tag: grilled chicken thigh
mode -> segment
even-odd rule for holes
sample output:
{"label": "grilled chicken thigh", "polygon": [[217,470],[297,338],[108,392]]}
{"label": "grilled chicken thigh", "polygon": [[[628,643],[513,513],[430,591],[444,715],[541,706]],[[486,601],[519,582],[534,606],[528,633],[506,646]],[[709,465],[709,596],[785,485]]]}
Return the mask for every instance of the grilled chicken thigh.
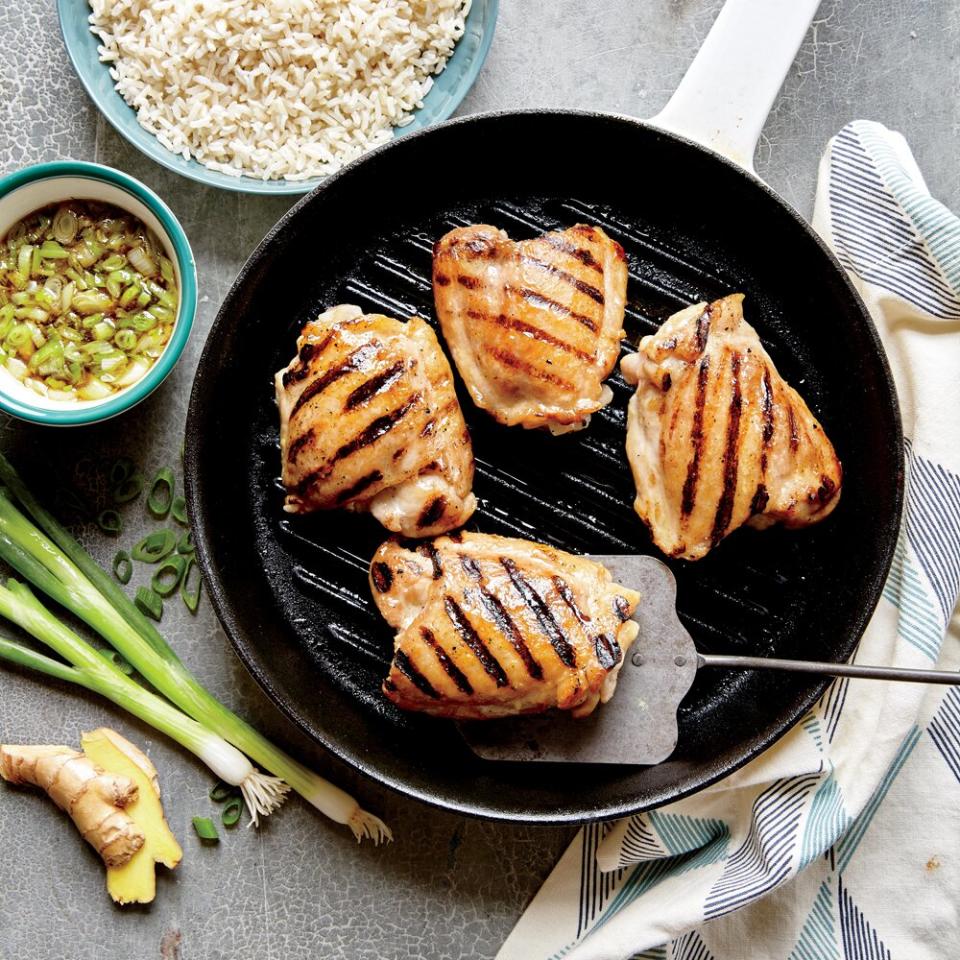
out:
{"label": "grilled chicken thigh", "polygon": [[387,529],[409,536],[429,536],[461,526],[477,506],[472,489],[474,462],[470,439],[453,386],[452,372],[432,329],[418,316],[404,322],[381,315],[364,315],[358,306],[338,305],[305,326],[297,343],[298,355],[276,375],[276,392],[281,421],[282,478],[287,490],[285,510],[295,513],[342,507],[353,510],[369,510]]}
{"label": "grilled chicken thigh", "polygon": [[623,330],[627,269],[624,250],[597,227],[581,225],[520,242],[512,242],[504,231],[488,225],[476,225],[448,232],[434,247],[433,280],[436,308],[447,343],[474,402],[504,424],[528,428],[547,427],[556,433],[585,427],[591,413],[608,404],[613,394],[603,383],[615,365]]}
{"label": "grilled chicken thigh", "polygon": [[370,567],[371,590],[381,614],[397,632],[393,662],[382,690],[399,707],[457,719],[482,719],[561,708],[583,717],[612,695],[624,654],[637,635],[638,625],[630,619],[640,595],[612,582],[610,573],[598,563],[533,542],[490,535],[465,533],[412,545],[390,540],[377,550]]}
{"label": "grilled chicken thigh", "polygon": [[657,333],[642,339],[638,353],[625,358],[620,366],[626,379],[638,387],[628,407],[627,452],[637,488],[635,508],[659,548],[667,554],[692,560],[701,558],[724,537],[743,524],[762,529],[777,522],[795,528],[822,521],[838,503],[842,479],[841,465],[826,434],[799,394],[781,378],[753,328],[743,319],[741,294],[735,294],[709,304],[696,304],[670,317]]}

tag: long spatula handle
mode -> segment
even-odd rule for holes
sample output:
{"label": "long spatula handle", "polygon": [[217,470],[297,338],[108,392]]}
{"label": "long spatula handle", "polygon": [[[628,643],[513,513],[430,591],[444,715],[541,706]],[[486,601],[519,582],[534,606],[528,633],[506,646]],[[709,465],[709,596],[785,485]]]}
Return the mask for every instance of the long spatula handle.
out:
{"label": "long spatula handle", "polygon": [[702,654],[697,653],[698,667],[714,667],[732,669],[761,669],[844,677],[953,685],[960,685],[960,673],[925,669],[912,669],[852,664],[837,664],[812,661],[743,656]]}

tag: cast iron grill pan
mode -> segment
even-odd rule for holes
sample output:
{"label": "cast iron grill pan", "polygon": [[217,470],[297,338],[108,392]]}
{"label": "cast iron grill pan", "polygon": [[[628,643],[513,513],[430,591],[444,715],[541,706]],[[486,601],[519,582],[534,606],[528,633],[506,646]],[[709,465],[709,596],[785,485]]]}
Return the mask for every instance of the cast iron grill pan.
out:
{"label": "cast iron grill pan", "polygon": [[[672,759],[655,767],[573,768],[484,763],[472,756],[450,723],[402,713],[379,694],[392,649],[392,633],[376,612],[366,583],[369,558],[387,534],[370,516],[332,512],[303,517],[284,515],[272,375],[290,360],[301,325],[331,305],[344,302],[404,319],[416,313],[434,323],[430,277],[432,243],[452,227],[487,221],[518,239],[581,222],[599,225],[625,248],[629,263],[626,351],[681,306],[738,291],[746,293],[745,311],[785,378],[801,391],[836,446],[846,471],[841,504],[826,523],[800,532],[741,530],[696,564],[673,560],[681,619],[703,651],[841,660],[850,655],[877,600],[891,557],[903,491],[900,428],[892,383],[872,326],[838,267],[800,219],[768,190],[701,149],[630,121],[597,115],[536,113],[481,117],[436,128],[369,156],[305,199],[268,236],[240,274],[208,338],[191,399],[186,456],[188,487],[200,558],[212,599],[240,656],[273,699],[306,731],[339,755],[390,786],[448,808],[491,817],[561,821],[607,817],[647,807],[700,787],[739,766],[787,729],[815,701],[826,682],[772,674],[701,674],[679,710],[680,743]],[[624,450],[628,390],[618,372],[609,382],[616,397],[583,431],[561,437],[497,425],[457,386],[475,447],[479,508],[468,529],[538,540],[578,553],[657,553],[632,507],[634,489]]]}

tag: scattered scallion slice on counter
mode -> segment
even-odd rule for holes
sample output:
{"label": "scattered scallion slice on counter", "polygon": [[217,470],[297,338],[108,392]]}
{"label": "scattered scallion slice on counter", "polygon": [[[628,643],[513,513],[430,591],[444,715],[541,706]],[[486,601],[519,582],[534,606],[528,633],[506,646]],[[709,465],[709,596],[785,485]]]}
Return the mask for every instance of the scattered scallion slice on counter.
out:
{"label": "scattered scallion slice on counter", "polygon": [[112,496],[116,503],[121,504],[130,502],[138,497],[142,491],[144,482],[142,476],[137,473],[132,473],[113,488]]}
{"label": "scattered scallion slice on counter", "polygon": [[182,555],[189,554],[193,554],[195,551],[195,547],[193,541],[192,531],[187,530],[180,538],[177,544],[177,552]]}
{"label": "scattered scallion slice on counter", "polygon": [[114,536],[119,535],[122,531],[122,521],[118,512],[113,509],[105,509],[98,514],[97,521],[98,525],[103,532]]}
{"label": "scattered scallion slice on counter", "polygon": [[135,472],[134,464],[130,458],[122,456],[114,461],[110,468],[109,475],[109,480],[111,488],[115,489]]}
{"label": "scattered scallion slice on counter", "polygon": [[221,803],[236,795],[236,788],[220,780],[211,790],[209,796],[214,802]]}
{"label": "scattered scallion slice on counter", "polygon": [[195,831],[200,839],[207,842],[219,842],[219,835],[213,822],[209,817],[192,817],[192,823]]}
{"label": "scattered scallion slice on counter", "polygon": [[175,593],[180,584],[189,562],[181,555],[174,553],[161,562],[151,580],[151,589],[162,598],[166,598]]}
{"label": "scattered scallion slice on counter", "polygon": [[170,512],[174,499],[175,480],[172,470],[167,467],[163,467],[156,474],[151,484],[147,500],[147,505],[150,512],[156,519],[165,519]]}
{"label": "scattered scallion slice on counter", "polygon": [[[105,682],[98,685],[82,670],[76,676],[66,667],[26,651],[11,653],[7,658],[98,691],[190,749],[226,781],[239,785],[253,822],[280,806],[289,785],[325,815],[349,827],[358,840],[367,837],[377,842],[391,838],[390,830],[382,821],[362,809],[352,797],[290,757],[216,699],[196,680],[154,625],[60,523],[32,495],[8,461],[0,454],[0,501],[0,556],[51,598],[92,627],[129,662],[143,679],[194,719],[190,721],[167,703],[111,667],[88,645],[68,631],[105,670],[112,670],[137,693],[126,693]],[[256,771],[239,749],[277,776],[270,777]],[[9,495],[14,496],[45,534],[15,507]],[[0,614],[19,623],[6,607]],[[58,645],[53,648],[74,662]],[[50,617],[60,630],[67,629]]]}
{"label": "scattered scallion slice on counter", "polygon": [[231,828],[237,824],[241,817],[244,809],[243,799],[239,796],[235,796],[226,803],[221,813],[221,821],[225,827]]}
{"label": "scattered scallion slice on counter", "polygon": [[130,556],[126,551],[120,550],[115,554],[112,567],[114,575],[119,582],[126,584],[130,581],[133,570],[133,566]]}
{"label": "scattered scallion slice on counter", "polygon": [[[199,569],[193,556],[189,557],[186,569],[181,580],[180,595],[184,604],[191,613],[195,614],[199,605],[202,589],[202,580]],[[195,587],[191,588],[190,583],[191,572],[196,570]]]}
{"label": "scattered scallion slice on counter", "polygon": [[181,495],[174,499],[171,509],[171,514],[176,521],[185,526],[189,523],[187,513],[185,500]]}
{"label": "scattered scallion slice on counter", "polygon": [[142,613],[156,621],[160,621],[162,617],[163,604],[161,596],[152,589],[148,587],[140,586],[137,590],[134,601],[136,606]]}
{"label": "scattered scallion slice on counter", "polygon": [[164,529],[149,534],[136,544],[131,551],[133,559],[147,563],[156,563],[166,558],[176,548],[177,538],[172,530]]}

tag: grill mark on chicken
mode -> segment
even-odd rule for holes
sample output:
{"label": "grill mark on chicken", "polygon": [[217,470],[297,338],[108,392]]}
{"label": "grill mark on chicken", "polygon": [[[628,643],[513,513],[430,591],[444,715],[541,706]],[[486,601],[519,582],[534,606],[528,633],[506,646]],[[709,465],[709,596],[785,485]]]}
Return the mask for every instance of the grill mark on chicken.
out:
{"label": "grill mark on chicken", "polygon": [[551,263],[526,255],[521,255],[520,260],[522,264],[546,271],[595,301],[599,305],[603,306],[605,302],[603,291]]}
{"label": "grill mark on chicken", "polygon": [[711,309],[709,304],[698,318],[695,333],[697,352],[702,355],[706,347],[709,335],[711,319]]}
{"label": "grill mark on chicken", "polygon": [[427,503],[417,519],[417,527],[421,529],[432,526],[438,522],[443,515],[446,505],[446,500],[444,496],[440,495],[433,498]]}
{"label": "grill mark on chicken", "polygon": [[594,639],[594,646],[600,666],[606,670],[610,670],[619,663],[622,657],[622,651],[616,639],[607,634],[599,634]]}
{"label": "grill mark on chicken", "polygon": [[380,561],[373,564],[371,571],[371,578],[376,589],[381,593],[387,592],[391,587],[393,583],[393,574],[388,564]]}
{"label": "grill mark on chicken", "polygon": [[741,355],[735,352],[731,355],[730,370],[732,389],[727,428],[726,444],[723,459],[723,486],[716,512],[710,540],[714,546],[724,537],[731,520],[739,467],[739,439],[742,408],[742,394],[740,378]]}
{"label": "grill mark on chicken", "polygon": [[567,606],[582,625],[586,625],[590,618],[582,613],[577,604],[574,596],[570,588],[564,580],[558,576],[553,576],[552,581],[558,593]]}
{"label": "grill mark on chicken", "polygon": [[451,281],[450,277],[444,274],[440,273],[436,273],[434,276],[434,282],[441,286],[445,286],[449,285]]}
{"label": "grill mark on chicken", "polygon": [[523,576],[513,560],[502,556],[501,562],[515,588],[535,617],[542,630],[550,641],[558,657],[564,665],[571,668],[576,667],[576,656],[574,648],[564,634],[552,612],[544,600],[532,585]]}
{"label": "grill mark on chicken", "polygon": [[[410,396],[403,405],[374,420],[359,434],[338,449],[327,463],[308,474],[292,489],[297,496],[304,496],[312,485],[329,476],[335,463],[348,457],[362,448],[375,442],[387,433],[421,400],[421,395],[417,393]],[[372,475],[368,475],[357,482],[362,483]],[[341,495],[337,497],[337,502],[342,502]]]}
{"label": "grill mark on chicken", "polygon": [[414,686],[427,696],[433,699],[440,699],[440,695],[425,676],[418,671],[403,651],[397,650],[394,655],[394,662],[397,668],[412,682]]}
{"label": "grill mark on chicken", "polygon": [[535,366],[508,352],[497,348],[487,347],[487,353],[509,368],[520,371],[528,376],[551,383],[565,390],[574,391],[574,386],[567,380],[553,373],[539,369]]}
{"label": "grill mark on chicken", "polygon": [[363,370],[365,366],[376,354],[380,346],[378,342],[372,341],[359,347],[350,353],[341,364],[327,370],[324,374],[308,385],[298,397],[289,415],[291,420],[303,407],[307,403],[339,379],[353,372]]}
{"label": "grill mark on chicken", "polygon": [[788,403],[787,408],[789,428],[789,443],[791,451],[795,451],[798,449],[800,440],[797,428],[793,406]]}
{"label": "grill mark on chicken", "polygon": [[432,566],[432,578],[436,580],[440,579],[443,573],[439,552],[431,541],[424,545],[425,555],[430,559]]}
{"label": "grill mark on chicken", "polygon": [[314,428],[311,427],[298,437],[289,445],[287,453],[287,461],[293,465],[302,450],[312,443],[315,435]]}
{"label": "grill mark on chicken", "polygon": [[588,267],[603,274],[603,266],[594,256],[589,249],[579,247],[565,240],[556,234],[546,234],[541,239],[552,247],[573,257]]}
{"label": "grill mark on chicken", "polygon": [[529,675],[536,680],[543,680],[542,667],[532,655],[514,621],[498,597],[491,593],[482,581],[482,573],[479,563],[471,557],[461,555],[461,564],[467,575],[479,583],[479,594],[482,605],[494,624],[512,645],[520,657]]}
{"label": "grill mark on chicken", "polygon": [[541,328],[517,318],[508,316],[504,314],[494,314],[469,308],[465,314],[470,318],[475,320],[493,323],[506,329],[511,329],[529,335],[535,339],[572,354],[585,361],[592,362],[596,359],[594,355],[556,336]]}
{"label": "grill mark on chicken", "polygon": [[444,606],[448,618],[463,640],[475,655],[487,674],[493,679],[498,687],[509,686],[508,679],[501,665],[489,650],[464,613],[462,609],[452,596],[448,595],[444,599]]}
{"label": "grill mark on chicken", "polygon": [[348,396],[344,405],[344,410],[349,411],[365,403],[382,391],[388,388],[398,380],[404,371],[406,364],[402,360],[396,362],[388,368],[354,389]]}
{"label": "grill mark on chicken", "polygon": [[[772,391],[769,368],[764,367],[762,382],[761,405],[763,420],[762,440],[764,448],[768,447],[772,440],[774,432],[774,412]],[[764,461],[766,457],[766,451],[764,451]]]}
{"label": "grill mark on chicken", "polygon": [[342,504],[361,493],[369,487],[383,479],[383,473],[379,470],[375,470],[370,473],[362,477],[349,487],[337,494],[336,501],[337,504]]}
{"label": "grill mark on chicken", "polygon": [[482,283],[481,279],[470,275],[460,274],[455,278],[458,284],[470,290],[474,290],[480,287]]}
{"label": "grill mark on chicken", "polygon": [[615,613],[622,623],[631,617],[630,616],[631,611],[629,602],[624,597],[617,595],[614,599],[613,604]]}
{"label": "grill mark on chicken", "polygon": [[529,288],[518,288],[507,285],[504,290],[514,293],[532,305],[549,310],[559,315],[571,318],[594,333],[598,330],[597,322],[589,316],[574,311],[564,305]]}
{"label": "grill mark on chicken", "polygon": [[704,437],[703,430],[703,418],[709,369],[709,354],[700,361],[698,371],[696,399],[691,434],[691,442],[693,450],[682,492],[681,513],[686,517],[692,512],[695,503],[700,461]]}
{"label": "grill mark on chicken", "polygon": [[758,485],[751,503],[751,514],[758,514],[764,511],[769,501],[769,494],[765,484],[761,481]]}
{"label": "grill mark on chicken", "polygon": [[366,446],[377,441],[395,427],[421,399],[421,395],[415,392],[402,405],[372,421],[361,433],[340,447],[333,456],[331,462],[335,462],[351,455]]}
{"label": "grill mark on chicken", "polygon": [[421,627],[421,636],[425,644],[433,650],[441,666],[460,691],[466,695],[472,695],[474,690],[467,677],[452,660],[444,649],[439,645],[433,632],[428,627]]}

